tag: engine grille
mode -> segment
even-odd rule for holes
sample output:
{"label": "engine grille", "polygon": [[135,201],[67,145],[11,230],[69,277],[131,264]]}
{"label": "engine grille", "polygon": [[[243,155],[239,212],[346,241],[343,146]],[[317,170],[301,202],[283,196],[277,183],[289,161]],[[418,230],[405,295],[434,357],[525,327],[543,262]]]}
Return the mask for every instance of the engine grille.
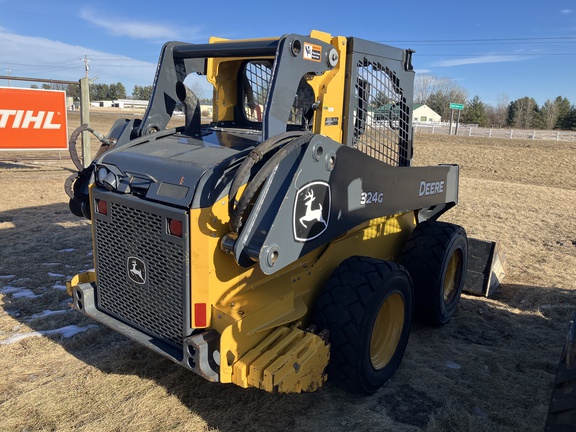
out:
{"label": "engine grille", "polygon": [[[98,288],[96,294],[97,307],[103,311],[109,313],[149,334],[178,345],[182,344],[184,336],[187,278],[188,250],[181,245],[168,241],[164,226],[164,219],[157,207],[146,210],[132,206],[128,203],[119,203],[108,200],[108,217],[95,217],[96,264],[98,279]],[[146,265],[146,283],[140,284],[134,283],[128,276],[128,261],[129,257],[135,257]]]}

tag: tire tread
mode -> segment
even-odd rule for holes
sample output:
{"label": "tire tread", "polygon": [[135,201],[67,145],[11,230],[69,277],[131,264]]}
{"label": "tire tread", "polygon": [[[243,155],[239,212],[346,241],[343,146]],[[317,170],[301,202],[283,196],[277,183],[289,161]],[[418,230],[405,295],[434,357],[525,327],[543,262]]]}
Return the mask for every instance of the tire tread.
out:
{"label": "tire tread", "polygon": [[444,222],[427,221],[419,224],[406,244],[399,261],[404,266],[408,269],[413,281],[415,294],[414,303],[415,316],[418,321],[437,326],[444,324],[436,315],[434,311],[430,306],[436,302],[437,291],[430,288],[430,281],[442,281],[442,267],[445,251],[454,237],[461,234],[466,235],[465,229],[458,225]]}
{"label": "tire tread", "polygon": [[360,388],[354,375],[355,363],[359,358],[352,343],[360,337],[361,332],[367,330],[362,328],[364,313],[383,279],[391,273],[397,271],[404,272],[409,279],[408,271],[398,264],[367,257],[351,257],[346,260],[335,270],[318,300],[314,320],[318,329],[342,329],[342,331],[331,332],[329,336],[331,345],[331,358],[328,367],[328,375],[330,380],[339,386],[356,393],[373,393]]}

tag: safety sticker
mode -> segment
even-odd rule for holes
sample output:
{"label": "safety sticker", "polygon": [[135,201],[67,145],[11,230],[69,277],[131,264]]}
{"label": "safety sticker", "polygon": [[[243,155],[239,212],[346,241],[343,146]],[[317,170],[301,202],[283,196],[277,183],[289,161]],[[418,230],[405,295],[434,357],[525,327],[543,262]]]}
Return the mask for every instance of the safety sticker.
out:
{"label": "safety sticker", "polygon": [[321,46],[315,45],[308,43],[304,43],[303,58],[305,60],[320,62],[322,54],[322,50]]}
{"label": "safety sticker", "polygon": [[325,120],[325,126],[333,126],[338,125],[338,117],[326,117]]}

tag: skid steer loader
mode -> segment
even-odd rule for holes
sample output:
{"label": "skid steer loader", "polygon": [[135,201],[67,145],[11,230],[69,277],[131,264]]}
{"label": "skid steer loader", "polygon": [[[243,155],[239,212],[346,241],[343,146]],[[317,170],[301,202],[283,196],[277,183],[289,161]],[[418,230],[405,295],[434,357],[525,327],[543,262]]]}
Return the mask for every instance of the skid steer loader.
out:
{"label": "skid steer loader", "polygon": [[[75,309],[211,381],[253,387],[276,393],[315,391],[327,381],[359,394],[373,394],[394,374],[404,355],[413,318],[438,326],[447,323],[455,312],[464,283],[467,264],[467,237],[463,228],[436,219],[458,202],[459,167],[455,165],[411,168],[412,144],[413,52],[352,37],[336,37],[314,30],[309,36],[290,34],[278,38],[235,41],[213,38],[206,44],[166,43],[162,49],[154,81],[153,95],[142,119],[119,119],[106,136],[99,135],[103,145],[96,159],[68,183],[71,212],[91,219],[95,269],[73,277],[67,286]],[[190,75],[203,75],[213,87],[213,117],[209,122],[202,119],[198,98],[183,82]],[[183,106],[186,124],[172,129],[167,127],[176,106]]]}

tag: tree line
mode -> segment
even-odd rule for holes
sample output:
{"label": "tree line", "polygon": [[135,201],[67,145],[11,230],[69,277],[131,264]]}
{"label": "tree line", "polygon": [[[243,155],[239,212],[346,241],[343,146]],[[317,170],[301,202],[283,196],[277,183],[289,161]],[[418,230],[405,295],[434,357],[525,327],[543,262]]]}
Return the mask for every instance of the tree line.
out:
{"label": "tree line", "polygon": [[[127,99],[126,87],[120,82],[117,83],[107,84],[92,84],[89,86],[90,90],[90,100],[108,100]],[[38,88],[56,90],[61,90],[66,92],[67,97],[72,97],[76,101],[80,100],[80,85],[54,84],[44,84],[40,87],[33,83],[30,88]]]}
{"label": "tree line", "polygon": [[[90,101],[108,101],[122,99],[127,99],[126,87],[120,82],[110,84],[96,83],[90,84]],[[37,84],[32,84],[30,88],[38,88],[54,90],[61,90],[66,92],[67,97],[71,97],[76,101],[80,100],[80,85],[71,85],[50,83],[52,84],[42,84],[40,88]],[[150,100],[153,90],[153,85],[143,86],[135,85],[132,91],[131,98],[135,100]],[[198,84],[194,83],[191,88],[203,104],[212,100],[204,97],[202,87]]]}
{"label": "tree line", "polygon": [[[420,103],[425,104],[440,115],[444,121],[449,121],[451,114],[450,103],[464,104],[464,109],[461,114],[460,122],[471,124],[477,124],[483,127],[507,127],[519,129],[576,130],[576,105],[572,104],[566,97],[559,96],[552,100],[547,100],[540,107],[534,98],[526,96],[510,102],[505,94],[500,95],[495,106],[482,101],[479,95],[469,98],[467,90],[457,84],[454,80],[423,74],[416,74],[414,88],[414,103]],[[125,87],[122,82],[108,84],[94,83],[90,85],[90,100],[109,100],[126,99],[127,95]],[[78,101],[80,97],[80,89],[78,85],[51,84],[43,84],[41,88],[48,89],[64,90],[68,96]],[[148,100],[152,97],[153,85],[145,86],[135,85],[131,95],[132,99],[141,100]],[[212,100],[204,97],[202,87],[197,83],[192,83],[191,88],[202,103],[208,103]],[[380,100],[376,97],[375,105],[383,105],[387,102],[386,98]],[[39,88],[34,83],[31,88]]]}
{"label": "tree line", "polygon": [[415,79],[414,96],[414,102],[425,104],[439,114],[444,121],[449,121],[451,114],[449,104],[454,103],[464,104],[464,109],[461,115],[461,123],[476,124],[483,127],[507,127],[519,129],[576,130],[576,105],[572,104],[566,97],[559,96],[552,100],[547,100],[540,107],[535,99],[527,96],[511,101],[510,102],[505,94],[500,95],[496,105],[485,104],[478,95],[468,98],[468,92],[454,81],[446,78],[440,78],[430,75],[416,75]]}

